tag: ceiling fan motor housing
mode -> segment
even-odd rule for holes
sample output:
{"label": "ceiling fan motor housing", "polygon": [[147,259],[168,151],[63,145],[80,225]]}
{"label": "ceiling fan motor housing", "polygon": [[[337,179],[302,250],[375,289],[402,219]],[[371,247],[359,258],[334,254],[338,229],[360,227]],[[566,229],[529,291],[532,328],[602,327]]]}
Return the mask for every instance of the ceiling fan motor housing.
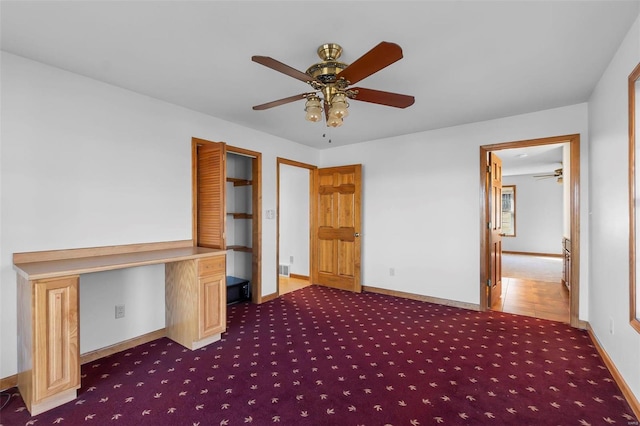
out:
{"label": "ceiling fan motor housing", "polygon": [[311,66],[306,70],[306,74],[319,81],[325,84],[330,84],[336,82],[336,75],[346,68],[349,65],[336,60],[341,56],[342,48],[338,44],[332,43],[320,45],[317,51],[318,56],[320,57],[322,61]]}
{"label": "ceiling fan motor housing", "polygon": [[307,69],[306,73],[313,78],[318,80],[323,83],[326,84],[334,83],[336,80],[336,75],[348,66],[347,64],[335,61],[327,61],[325,62],[321,62],[313,65]]}

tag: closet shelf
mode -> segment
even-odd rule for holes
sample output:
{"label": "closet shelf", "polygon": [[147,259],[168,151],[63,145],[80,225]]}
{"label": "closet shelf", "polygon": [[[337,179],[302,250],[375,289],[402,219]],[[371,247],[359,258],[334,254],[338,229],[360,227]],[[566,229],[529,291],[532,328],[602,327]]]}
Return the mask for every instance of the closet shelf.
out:
{"label": "closet shelf", "polygon": [[229,215],[233,216],[234,219],[250,219],[254,216],[252,214],[248,213],[241,213],[231,212],[227,212],[227,215]]}
{"label": "closet shelf", "polygon": [[226,247],[229,250],[252,253],[252,249],[253,248],[244,246],[236,245],[230,245]]}
{"label": "closet shelf", "polygon": [[236,178],[228,177],[226,178],[227,182],[232,182],[234,186],[245,186],[252,185],[252,181],[251,180]]}

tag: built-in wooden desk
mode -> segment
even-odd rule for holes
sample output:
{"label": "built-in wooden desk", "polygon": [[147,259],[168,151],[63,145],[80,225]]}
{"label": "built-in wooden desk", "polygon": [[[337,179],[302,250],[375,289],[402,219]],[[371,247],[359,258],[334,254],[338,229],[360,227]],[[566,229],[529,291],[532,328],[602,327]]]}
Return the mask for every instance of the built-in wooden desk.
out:
{"label": "built-in wooden desk", "polygon": [[225,251],[198,247],[194,247],[190,240],[183,241],[23,253],[14,253],[13,260],[18,280],[18,386],[30,414],[35,415],[75,399],[80,385],[80,369],[78,315],[79,309],[78,288],[80,275],[88,273],[165,263],[165,328],[166,336],[192,350],[219,340],[226,327],[226,314]]}

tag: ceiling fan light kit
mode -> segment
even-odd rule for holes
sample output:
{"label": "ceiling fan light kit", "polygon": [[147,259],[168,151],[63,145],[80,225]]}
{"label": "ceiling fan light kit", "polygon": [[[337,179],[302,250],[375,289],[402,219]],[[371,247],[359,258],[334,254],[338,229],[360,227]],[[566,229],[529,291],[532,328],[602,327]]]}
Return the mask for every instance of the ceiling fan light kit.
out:
{"label": "ceiling fan light kit", "polygon": [[322,121],[323,110],[327,127],[339,127],[343,124],[343,120],[349,115],[349,106],[348,99],[401,108],[405,108],[413,104],[415,100],[413,96],[362,88],[348,88],[351,84],[355,83],[384,68],[402,58],[402,50],[396,43],[382,42],[349,65],[336,60],[342,55],[342,47],[334,43],[323,44],[316,50],[321,61],[309,67],[304,73],[295,69],[272,58],[261,56],[253,56],[251,60],[302,81],[310,85],[315,91],[292,96],[252,107],[256,110],[264,110],[301,99],[306,99],[305,108],[306,120],[313,122]]}
{"label": "ceiling fan light kit", "polygon": [[309,94],[307,97],[307,101],[305,104],[306,120],[313,122],[319,122],[322,118],[322,112],[321,101],[319,97],[314,94]]}

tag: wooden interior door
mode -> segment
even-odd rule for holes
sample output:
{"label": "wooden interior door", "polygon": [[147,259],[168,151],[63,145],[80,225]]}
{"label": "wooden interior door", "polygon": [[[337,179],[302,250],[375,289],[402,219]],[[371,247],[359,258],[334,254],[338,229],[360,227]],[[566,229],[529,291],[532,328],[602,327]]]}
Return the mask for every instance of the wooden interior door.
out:
{"label": "wooden interior door", "polygon": [[357,292],[361,292],[361,244],[360,240],[361,222],[361,165],[314,169],[312,203],[312,242],[311,265],[312,283]]}
{"label": "wooden interior door", "polygon": [[490,231],[489,256],[489,274],[490,280],[488,284],[489,292],[489,296],[488,301],[489,307],[498,307],[501,301],[502,285],[502,205],[502,161],[495,153],[489,152],[489,204],[489,227]]}
{"label": "wooden interior door", "polygon": [[195,244],[199,246],[220,249],[226,249],[225,233],[226,225],[226,206],[225,195],[226,173],[226,144],[222,142],[213,142],[192,138],[193,169],[193,186],[194,190],[193,197],[194,208],[193,223],[194,228],[193,232]]}

